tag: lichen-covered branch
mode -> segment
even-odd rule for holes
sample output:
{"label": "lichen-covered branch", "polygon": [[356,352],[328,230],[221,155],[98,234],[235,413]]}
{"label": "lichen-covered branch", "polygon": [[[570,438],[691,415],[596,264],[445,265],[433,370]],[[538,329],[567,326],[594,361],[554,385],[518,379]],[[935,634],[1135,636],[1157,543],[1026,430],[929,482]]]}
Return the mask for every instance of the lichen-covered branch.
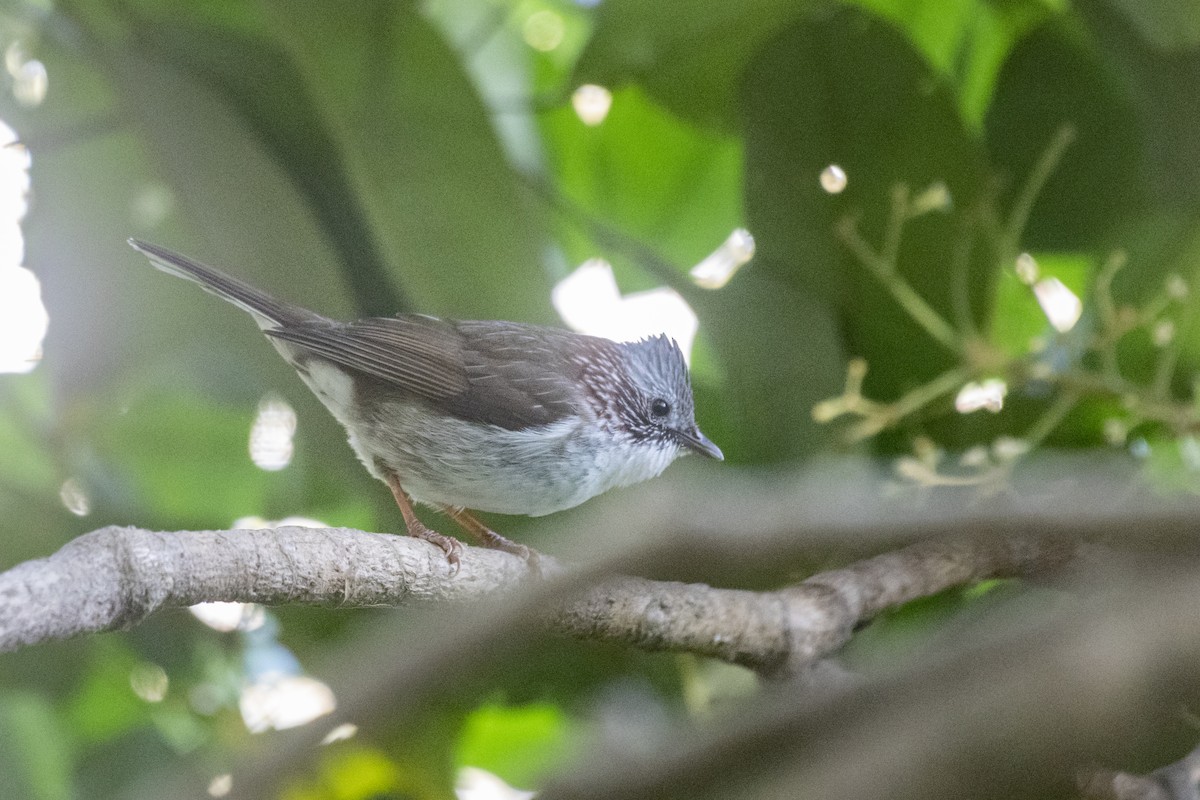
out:
{"label": "lichen-covered branch", "polygon": [[801,583],[773,592],[721,590],[702,585],[661,582],[621,577],[597,585],[565,606],[555,619],[554,628],[577,637],[613,640],[651,650],[679,650],[718,658],[766,673],[794,673],[837,650],[846,642],[857,625],[886,609],[960,585],[991,577],[1006,577],[1059,568],[1075,554],[1077,541],[1061,537],[1020,536],[943,539],[921,542],[837,569],[819,573]]}
{"label": "lichen-covered branch", "polygon": [[91,632],[131,627],[159,609],[215,600],[253,602],[274,605],[293,603],[355,607],[399,604],[414,600],[449,600],[469,598],[518,584],[525,572],[521,562],[491,551],[472,549],[453,580],[441,551],[410,538],[344,529],[281,528],[262,530],[155,532],[129,527],[107,527],[77,538],[47,558],[25,562],[0,575],[0,651]]}
{"label": "lichen-covered branch", "polygon": [[547,616],[549,628],[569,636],[614,641],[645,649],[693,652],[768,671],[803,666],[841,647],[856,624],[888,607],[983,577],[1015,574],[1058,566],[1072,554],[1074,546],[1059,538],[1019,537],[927,541],[831,571],[779,591],[753,592],[619,576],[577,578],[549,559],[545,587],[527,571],[524,561],[496,551],[467,547],[459,573],[452,575],[439,549],[411,538],[342,529],[279,528],[267,530],[170,532],[108,527],[78,538],[50,557],[24,563],[0,575],[0,651],[81,634],[130,627],[159,609],[219,600],[282,604],[294,603],[356,607],[467,599],[527,588],[555,592],[559,601]]}

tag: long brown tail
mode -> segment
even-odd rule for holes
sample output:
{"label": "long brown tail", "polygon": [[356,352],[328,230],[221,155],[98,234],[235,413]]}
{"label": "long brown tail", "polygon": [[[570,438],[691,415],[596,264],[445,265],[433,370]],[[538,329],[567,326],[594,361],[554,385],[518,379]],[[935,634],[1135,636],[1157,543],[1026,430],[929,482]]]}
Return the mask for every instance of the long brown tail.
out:
{"label": "long brown tail", "polygon": [[253,315],[263,328],[273,328],[292,323],[321,318],[317,314],[292,304],[279,300],[248,284],[216,269],[164,248],[131,238],[127,241],[132,247],[145,255],[155,267],[164,272],[195,282],[205,289]]}

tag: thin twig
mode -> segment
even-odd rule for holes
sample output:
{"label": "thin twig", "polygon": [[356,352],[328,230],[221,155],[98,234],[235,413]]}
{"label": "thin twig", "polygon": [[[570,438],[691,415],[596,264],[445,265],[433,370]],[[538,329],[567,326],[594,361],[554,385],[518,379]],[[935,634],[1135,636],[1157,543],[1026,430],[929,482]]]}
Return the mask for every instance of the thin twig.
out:
{"label": "thin twig", "polygon": [[1075,138],[1074,128],[1069,125],[1062,125],[1058,130],[1034,166],[1015,201],[1003,230],[1003,243],[1000,249],[1007,259],[1015,256],[1034,204],[1048,180],[1061,161],[1066,150]]}
{"label": "thin twig", "polygon": [[851,428],[848,434],[848,441],[857,442],[870,437],[921,409],[931,402],[960,388],[970,377],[971,371],[964,367],[957,367],[945,371],[926,383],[914,388],[892,403],[877,407],[872,415],[867,417]]}
{"label": "thin twig", "polygon": [[894,263],[886,260],[884,256],[875,252],[862,236],[853,217],[847,217],[836,227],[839,237],[856,258],[875,275],[889,293],[913,320],[934,339],[953,352],[961,353],[963,346],[962,336],[897,272]]}

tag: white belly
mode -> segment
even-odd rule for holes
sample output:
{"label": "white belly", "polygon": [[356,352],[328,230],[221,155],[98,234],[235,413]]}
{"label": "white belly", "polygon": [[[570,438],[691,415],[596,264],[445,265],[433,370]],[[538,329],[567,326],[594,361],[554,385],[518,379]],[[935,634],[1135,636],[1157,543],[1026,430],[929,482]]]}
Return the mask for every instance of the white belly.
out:
{"label": "white belly", "polygon": [[372,407],[366,417],[353,413],[351,380],[341,371],[314,359],[300,376],[349,432],[349,443],[374,477],[385,480],[384,470],[394,473],[405,490],[417,502],[437,506],[460,507],[488,512],[539,516],[570,508],[614,487],[631,485],[659,475],[681,452],[677,446],[648,445],[598,429],[594,418],[565,420],[539,428],[520,431],[468,423],[453,417],[436,418],[421,406],[389,401]]}
{"label": "white belly", "polygon": [[394,472],[414,500],[427,504],[453,506],[498,513],[540,516],[575,506],[609,489],[645,480],[661,473],[678,454],[678,450],[635,445],[612,447],[611,438],[605,435],[606,447],[577,420],[562,421],[535,430],[513,431],[495,426],[480,426],[449,417],[432,422],[427,412],[396,403],[388,408],[380,423],[356,426],[351,431],[350,443],[371,471],[382,478],[373,464],[381,462]]}

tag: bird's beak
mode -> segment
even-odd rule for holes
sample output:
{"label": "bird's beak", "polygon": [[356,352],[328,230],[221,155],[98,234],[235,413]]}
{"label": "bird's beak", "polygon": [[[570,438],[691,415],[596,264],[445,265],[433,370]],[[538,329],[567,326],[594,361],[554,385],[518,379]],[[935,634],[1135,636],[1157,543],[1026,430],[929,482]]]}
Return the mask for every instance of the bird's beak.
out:
{"label": "bird's beak", "polygon": [[705,436],[698,428],[693,428],[691,432],[678,432],[679,439],[686,447],[697,453],[722,462],[725,457],[719,447]]}

